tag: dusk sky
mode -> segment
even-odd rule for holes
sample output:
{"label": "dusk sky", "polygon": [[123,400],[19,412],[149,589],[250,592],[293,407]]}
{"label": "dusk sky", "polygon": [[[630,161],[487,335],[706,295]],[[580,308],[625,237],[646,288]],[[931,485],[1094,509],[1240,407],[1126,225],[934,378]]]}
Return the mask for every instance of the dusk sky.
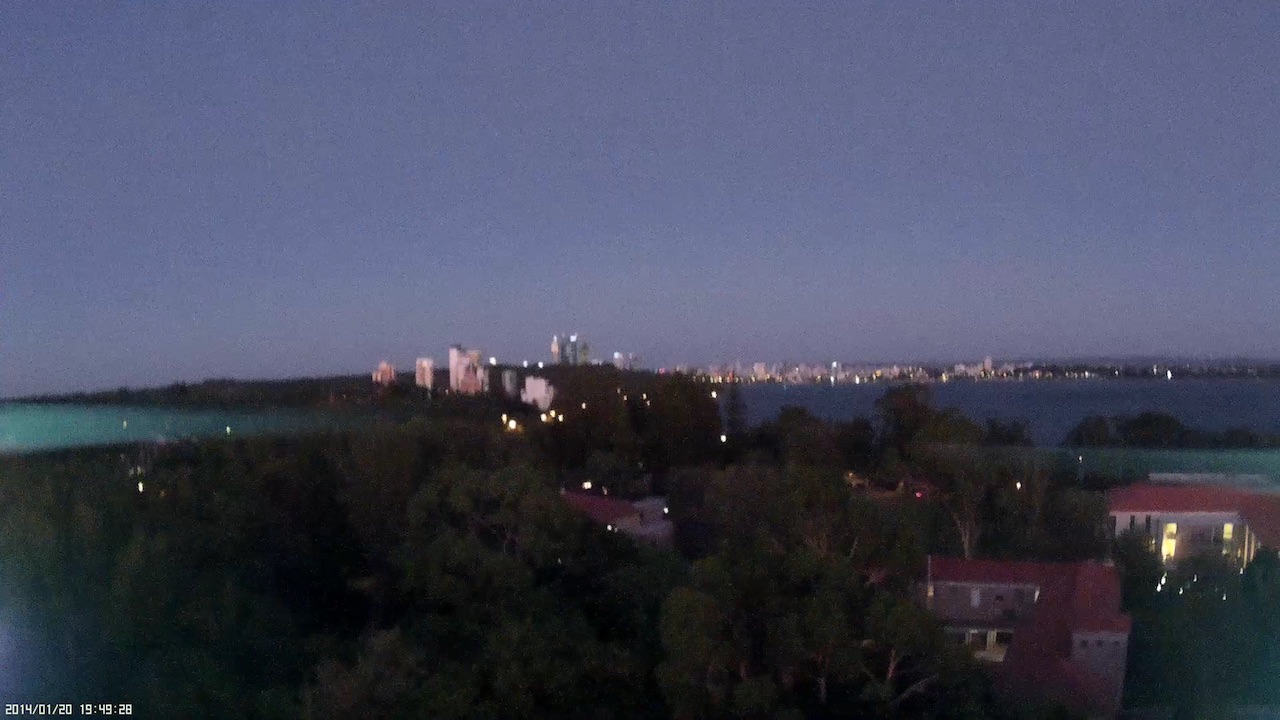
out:
{"label": "dusk sky", "polygon": [[633,351],[651,365],[720,360],[915,360],[1144,354],[1280,357],[1280,10],[1276,2],[1170,3],[521,3],[90,3],[6,2],[0,44],[0,395],[231,377],[277,377],[370,371],[384,357],[408,370],[417,355],[443,357],[455,341],[506,360],[545,359],[553,332],[577,331],[598,355]]}

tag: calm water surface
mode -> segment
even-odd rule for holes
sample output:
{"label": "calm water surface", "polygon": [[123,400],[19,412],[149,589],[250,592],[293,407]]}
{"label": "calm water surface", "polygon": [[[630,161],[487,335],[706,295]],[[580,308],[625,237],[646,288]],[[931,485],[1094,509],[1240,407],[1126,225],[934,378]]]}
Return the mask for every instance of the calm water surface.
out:
{"label": "calm water surface", "polygon": [[220,411],[193,411],[156,408],[135,408],[110,406],[46,405],[9,403],[0,405],[0,453],[17,453],[122,443],[163,441],[189,438],[305,432],[335,426],[333,419],[316,413],[294,412],[243,413]]}
{"label": "calm water surface", "polygon": [[[935,406],[954,407],[980,422],[988,418],[1025,420],[1038,445],[1058,445],[1080,420],[1091,415],[1132,415],[1149,410],[1169,412],[1185,423],[1201,429],[1219,431],[1238,426],[1271,433],[1280,433],[1280,380],[1229,380],[1175,379],[1171,381],[1149,380],[1095,380],[956,382],[930,384]],[[891,386],[884,384],[822,386],[808,385],[751,384],[744,386],[742,394],[749,421],[754,424],[775,418],[782,407],[790,405],[801,406],[826,419],[841,420],[874,416],[874,403]]]}

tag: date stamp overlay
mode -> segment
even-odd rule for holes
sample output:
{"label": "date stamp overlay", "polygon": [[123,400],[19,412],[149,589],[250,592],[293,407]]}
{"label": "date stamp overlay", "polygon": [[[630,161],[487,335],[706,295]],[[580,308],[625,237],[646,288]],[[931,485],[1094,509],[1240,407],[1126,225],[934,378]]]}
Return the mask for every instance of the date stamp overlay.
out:
{"label": "date stamp overlay", "polygon": [[28,717],[59,716],[87,717],[92,716],[133,716],[133,705],[129,703],[6,703],[3,707],[5,716],[24,716]]}

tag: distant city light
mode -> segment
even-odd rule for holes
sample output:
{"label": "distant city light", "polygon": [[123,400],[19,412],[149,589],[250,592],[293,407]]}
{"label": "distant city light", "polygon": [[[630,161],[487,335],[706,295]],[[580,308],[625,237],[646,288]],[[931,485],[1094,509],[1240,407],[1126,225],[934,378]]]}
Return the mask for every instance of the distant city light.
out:
{"label": "distant city light", "polygon": [[717,397],[717,391],[713,390],[710,394],[712,399],[716,399]]}
{"label": "distant city light", "polygon": [[723,444],[727,442],[727,435],[723,434],[720,435],[720,440]]}
{"label": "distant city light", "polygon": [[497,365],[497,361],[496,357],[491,356],[489,359],[489,363],[492,367],[493,366]]}
{"label": "distant city light", "polygon": [[1019,481],[1015,483],[1015,489],[1020,490],[1022,489],[1022,483]]}
{"label": "distant city light", "polygon": [[517,421],[513,418],[508,421],[507,425],[510,430],[514,430],[517,429]]}
{"label": "distant city light", "polygon": [[585,410],[587,409],[587,405],[585,402],[581,404],[581,409]]}
{"label": "distant city light", "polygon": [[538,364],[538,368],[542,369],[544,367],[544,363],[541,361],[539,361]]}
{"label": "distant city light", "polygon": [[609,524],[606,527],[607,531],[613,532],[613,525]]}
{"label": "distant city light", "polygon": [[522,363],[522,364],[524,368],[528,368],[529,366],[529,361],[525,360]]}
{"label": "distant city light", "polygon": [[663,509],[663,513],[665,514],[669,514],[669,507],[664,507]]}
{"label": "distant city light", "polygon": [[137,486],[138,488],[138,492],[141,493],[144,491],[144,485],[142,481],[139,481]]}
{"label": "distant city light", "polygon": [[546,413],[541,413],[540,418],[541,422],[545,423],[548,421],[548,417]]}
{"label": "distant city light", "polygon": [[590,490],[592,487],[592,482],[590,481],[584,481],[582,484],[582,488],[585,490]]}
{"label": "distant city light", "polygon": [[127,419],[122,422],[122,429],[127,429],[128,425]]}
{"label": "distant city light", "polygon": [[225,434],[230,435],[232,431],[230,426],[226,426],[225,429]]}
{"label": "distant city light", "polygon": [[501,417],[503,424],[506,424],[508,420],[508,415],[504,413]]}

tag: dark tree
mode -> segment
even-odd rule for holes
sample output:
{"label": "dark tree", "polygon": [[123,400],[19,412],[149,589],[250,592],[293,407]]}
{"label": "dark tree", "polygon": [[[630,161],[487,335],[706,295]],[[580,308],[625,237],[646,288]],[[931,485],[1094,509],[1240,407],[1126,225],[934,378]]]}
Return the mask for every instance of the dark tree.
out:
{"label": "dark tree", "polygon": [[934,413],[931,403],[931,392],[927,386],[920,384],[908,384],[889,388],[875,404],[881,427],[881,447],[895,449],[902,458],[906,459],[909,455],[909,448],[915,437],[925,426]]}

